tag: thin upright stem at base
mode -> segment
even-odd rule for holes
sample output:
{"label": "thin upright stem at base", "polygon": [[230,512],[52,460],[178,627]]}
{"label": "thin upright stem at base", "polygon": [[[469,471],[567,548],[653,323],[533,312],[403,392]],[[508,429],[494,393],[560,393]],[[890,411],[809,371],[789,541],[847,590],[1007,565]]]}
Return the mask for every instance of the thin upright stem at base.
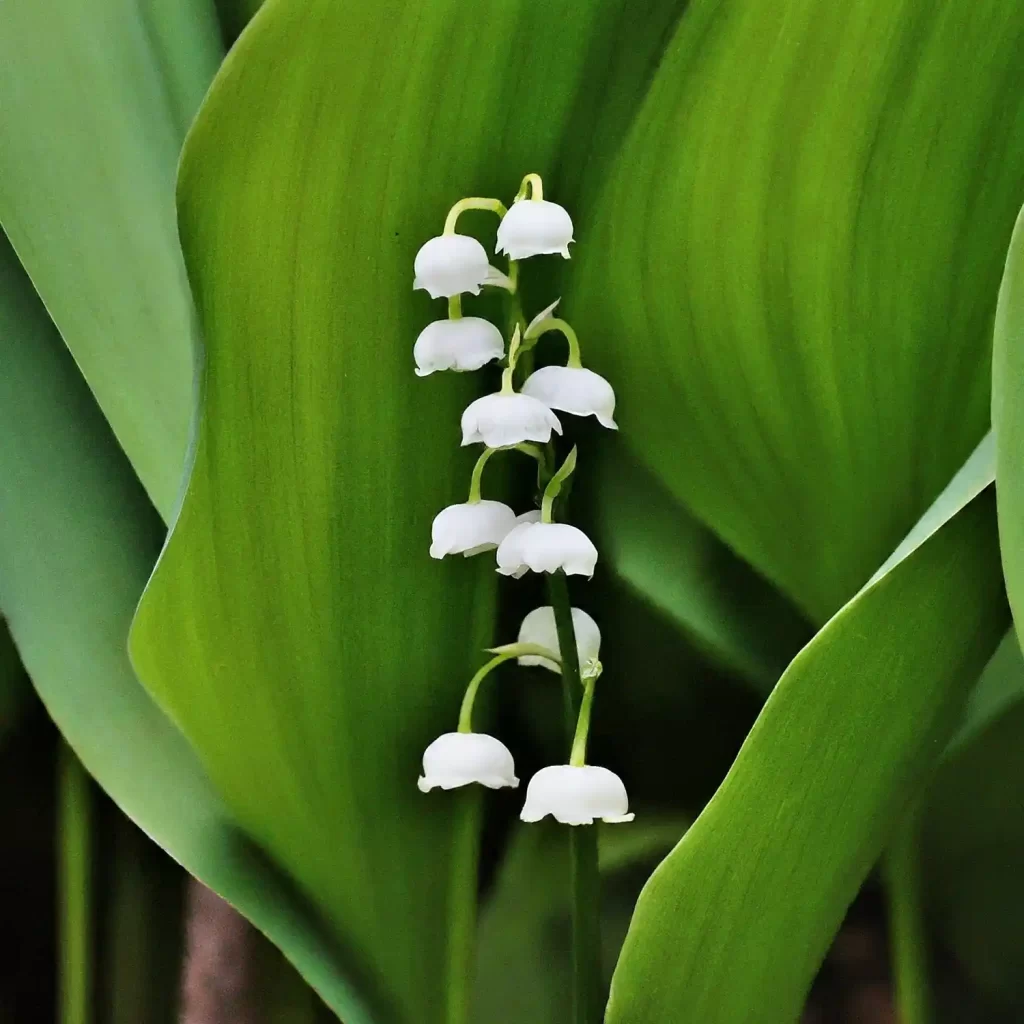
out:
{"label": "thin upright stem at base", "polygon": [[[600,896],[597,866],[597,825],[569,827],[573,956],[572,1024],[600,1024],[603,1014],[602,969],[600,951]],[[549,599],[553,608],[562,664],[562,678],[566,741],[568,747],[573,743],[582,696],[579,661],[566,575],[559,571],[548,576]]]}
{"label": "thin upright stem at base", "polygon": [[60,973],[60,1024],[89,1024],[92,1018],[91,878],[92,874],[91,840],[92,834],[91,796],[88,776],[75,755],[66,744],[62,744],[59,757],[58,801],[60,818],[59,823],[58,891],[60,895],[60,917],[58,930],[61,954]]}
{"label": "thin upright stem at base", "polygon": [[924,924],[920,869],[919,824],[919,808],[915,807],[900,826],[883,861],[889,906],[892,966],[895,982],[898,1014],[901,1024],[930,1024],[933,1018],[929,982],[927,936]]}

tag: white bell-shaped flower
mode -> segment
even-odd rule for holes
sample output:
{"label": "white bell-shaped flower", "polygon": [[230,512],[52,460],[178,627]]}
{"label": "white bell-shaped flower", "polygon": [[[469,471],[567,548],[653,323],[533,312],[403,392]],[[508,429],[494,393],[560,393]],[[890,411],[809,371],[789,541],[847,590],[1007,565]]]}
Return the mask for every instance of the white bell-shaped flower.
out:
{"label": "white bell-shaped flower", "polygon": [[568,575],[576,574],[592,577],[598,556],[596,548],[583,531],[569,524],[540,522],[519,524],[505,536],[497,550],[497,572],[519,578],[528,571],[551,572],[561,570]]}
{"label": "white bell-shaped flower", "polygon": [[499,329],[488,320],[477,317],[463,317],[456,319],[442,319],[429,324],[418,336],[413,351],[417,376],[425,376],[441,370],[476,371],[492,360],[501,359],[504,353],[504,340]]}
{"label": "white bell-shaped flower", "polygon": [[527,822],[537,822],[549,814],[560,822],[571,825],[590,825],[597,819],[611,823],[630,822],[635,816],[628,811],[628,796],[623,783],[617,775],[606,768],[595,766],[554,765],[543,768],[530,779],[520,818]]}
{"label": "white bell-shaped flower", "polygon": [[502,219],[497,230],[497,243],[496,252],[506,254],[514,261],[538,255],[559,253],[566,259],[570,258],[568,246],[573,240],[573,225],[569,214],[562,206],[545,200],[530,199],[515,202]]}
{"label": "white bell-shaped flower", "polygon": [[[559,645],[554,612],[552,606],[541,606],[528,613],[523,620],[518,633],[518,642],[535,644],[553,651],[558,651]],[[598,662],[601,638],[600,629],[592,617],[583,610],[575,607],[571,609],[579,663],[585,674],[586,666]],[[555,662],[538,655],[525,655],[518,658],[518,664],[526,666],[540,666],[560,674],[560,668]]]}
{"label": "white bell-shaped flower", "polygon": [[561,423],[551,409],[535,398],[517,393],[504,394],[499,392],[477,399],[466,408],[461,418],[462,446],[480,442],[491,448],[507,447],[528,441],[545,443],[550,440],[552,431],[562,434]]}
{"label": "white bell-shaped flower", "polygon": [[441,735],[426,748],[422,758],[423,774],[418,780],[418,788],[425,793],[436,787],[447,790],[475,783],[494,789],[518,786],[512,754],[502,742],[488,734],[468,732],[454,732]]}
{"label": "white bell-shaped flower", "polygon": [[566,366],[547,366],[534,371],[523,384],[521,392],[537,399],[551,408],[580,416],[594,415],[603,426],[612,429],[618,429],[614,419],[615,395],[611,386],[605,378],[587,368]]}
{"label": "white bell-shaped flower", "polygon": [[466,557],[497,548],[505,537],[516,525],[515,511],[503,503],[487,499],[451,505],[439,512],[432,522],[430,556],[439,559],[450,554],[462,554]]}
{"label": "white bell-shaped flower", "polygon": [[489,260],[484,248],[474,237],[458,234],[446,234],[429,239],[419,250],[414,261],[414,289],[426,289],[431,298],[452,297],[467,291],[477,295],[489,274]]}

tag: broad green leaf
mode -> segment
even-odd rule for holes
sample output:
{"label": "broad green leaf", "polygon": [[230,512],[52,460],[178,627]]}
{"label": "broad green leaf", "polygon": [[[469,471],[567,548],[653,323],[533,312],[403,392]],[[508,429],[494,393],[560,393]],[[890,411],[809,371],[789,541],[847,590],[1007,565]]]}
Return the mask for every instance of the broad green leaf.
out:
{"label": "broad green leaf", "polygon": [[925,806],[923,844],[929,910],[943,937],[974,981],[990,996],[1021,1011],[1024,1007],[1024,960],[1021,953],[1024,936],[1024,885],[1019,872],[1020,851],[1024,846],[1024,807],[1020,783],[1024,762],[1024,663],[1012,629],[1001,643],[971,695],[965,719],[929,789]]}
{"label": "broad green leaf", "polygon": [[[438,564],[427,557],[431,518],[466,492],[471,456],[459,451],[458,416],[480,381],[414,377],[410,349],[420,327],[443,310],[411,292],[413,258],[421,242],[440,231],[447,208],[464,194],[513,194],[524,171],[551,173],[566,123],[601,94],[587,77],[608,74],[591,60],[598,35],[618,27],[625,6],[561,1],[548,10],[559,32],[538,32],[536,10],[525,0],[501,4],[354,2],[270,0],[245,32],[221,70],[185,146],[179,178],[180,231],[207,343],[207,371],[198,445],[185,502],[135,622],[131,651],[141,678],[186,734],[236,818],[317,903],[340,941],[363,952],[367,976],[398,1021],[430,1022],[462,1015],[475,879],[475,812],[471,794],[419,794],[415,784],[422,749],[437,733],[453,728],[462,689],[490,634],[495,588],[493,566],[482,561]],[[494,39],[519,59],[495,61]],[[645,28],[650,50],[659,43],[657,22]]]}
{"label": "broad green leaf", "polygon": [[994,337],[993,363],[992,422],[996,448],[997,501],[1002,558],[1008,596],[1018,626],[1024,614],[1024,441],[1024,208],[1015,226],[1007,255],[997,308]]}
{"label": "broad green leaf", "polygon": [[175,228],[173,181],[182,139],[222,54],[211,0],[156,0],[138,5],[119,0],[94,0],[86,4],[60,0],[10,0],[4,3],[0,38],[0,221],[154,503],[165,517],[171,513],[182,475],[193,399],[193,310]]}
{"label": "broad green leaf", "polygon": [[605,563],[636,593],[675,623],[691,641],[718,664],[738,674],[763,693],[771,689],[795,653],[810,637],[810,628],[777,592],[734,555],[709,529],[689,515],[665,489],[625,451],[620,441],[606,447],[592,472],[589,489],[594,519],[594,537]]}
{"label": "broad green leaf", "polygon": [[[571,930],[569,906],[569,851],[563,827],[549,821],[536,826],[518,827],[504,856],[493,891],[481,911],[470,1020],[477,1024],[564,1024],[571,1012]],[[613,963],[621,944],[630,911],[643,876],[637,881],[636,872],[647,872],[677,842],[689,823],[678,816],[645,817],[629,829],[603,829],[599,836],[599,862],[602,879],[602,943],[606,965]]]}
{"label": "broad green leaf", "polygon": [[966,705],[962,721],[946,752],[946,757],[952,756],[965,745],[972,742],[994,721],[1018,701],[1024,698],[1024,663],[1015,631],[1011,629],[1002,640],[971,692]]}
{"label": "broad green leaf", "polygon": [[989,385],[989,334],[995,294],[1012,221],[1024,193],[1024,14],[1019,7],[878,0],[854,4],[694,0],[680,20],[599,203],[579,234],[578,261],[561,311],[581,332],[585,356],[616,385],[623,439],[667,489],[820,624],[852,595],[918,518],[986,431]]}
{"label": "broad green leaf", "polygon": [[879,574],[829,621],[793,662],[775,688],[726,779],[681,843],[655,872],[642,894],[612,983],[608,1024],[652,1024],[667,1020],[699,1020],[706,1024],[778,1024],[797,1020],[806,992],[847,906],[880,851],[907,800],[917,792],[954,729],[963,699],[1007,626],[993,516],[991,445],[982,445],[938,499],[913,547]]}
{"label": "broad green leaf", "polygon": [[159,550],[163,528],[11,250],[0,235],[0,435],[0,608],[38,693],[70,745],[97,781],[137,825],[193,874],[224,896],[274,939],[347,1024],[376,1024],[350,986],[351,962],[343,960],[314,915],[277,870],[238,831],[191,749],[138,683],[127,661],[125,642],[132,613]]}

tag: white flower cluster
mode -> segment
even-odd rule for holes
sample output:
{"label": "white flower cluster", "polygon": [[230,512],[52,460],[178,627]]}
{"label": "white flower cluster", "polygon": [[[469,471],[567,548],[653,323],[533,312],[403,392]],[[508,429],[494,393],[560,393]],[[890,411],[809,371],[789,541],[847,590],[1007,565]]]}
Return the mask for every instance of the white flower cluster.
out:
{"label": "white flower cluster", "polygon": [[[440,370],[475,371],[496,360],[504,363],[500,390],[471,402],[461,417],[462,445],[482,443],[485,447],[473,471],[467,501],[444,508],[433,520],[429,553],[434,558],[496,550],[497,572],[517,578],[529,572],[592,576],[599,553],[582,529],[552,520],[554,501],[576,464],[576,448],[554,473],[552,436],[564,433],[557,412],[594,417],[604,427],[616,430],[614,390],[604,378],[581,365],[579,340],[570,324],[554,315],[557,301],[526,324],[518,295],[518,260],[557,253],[567,260],[574,233],[571,217],[563,207],[544,199],[540,176],[531,173],[508,210],[498,199],[464,198],[451,209],[442,234],[427,241],[415,256],[414,287],[448,300],[448,318],[429,324],[418,336],[413,349],[416,375],[427,376]],[[549,605],[532,611],[523,621],[517,643],[494,649],[495,657],[476,674],[467,689],[457,731],[437,737],[424,751],[420,790],[451,789],[475,782],[490,788],[518,786],[512,754],[497,738],[471,730],[472,707],[480,683],[493,668],[509,659],[562,672],[555,610]],[[530,781],[521,818],[533,822],[549,814],[568,824],[590,824],[597,818],[610,822],[631,821],[625,787],[611,771],[583,763],[595,682],[600,673],[600,632],[592,617],[575,607],[571,613],[584,692],[570,764],[546,767]],[[546,482],[542,507],[517,515],[508,504],[480,497],[484,465],[495,452],[514,448],[538,460],[540,481]],[[462,295],[478,295],[485,286],[507,291],[514,327],[507,350],[502,332],[486,318],[462,315]],[[456,232],[458,218],[467,210],[488,210],[500,216],[495,252],[508,256],[508,274],[491,265],[485,249],[476,238]],[[527,374],[516,388],[516,369],[522,359],[547,332],[560,332],[569,348],[565,364],[545,366]]]}

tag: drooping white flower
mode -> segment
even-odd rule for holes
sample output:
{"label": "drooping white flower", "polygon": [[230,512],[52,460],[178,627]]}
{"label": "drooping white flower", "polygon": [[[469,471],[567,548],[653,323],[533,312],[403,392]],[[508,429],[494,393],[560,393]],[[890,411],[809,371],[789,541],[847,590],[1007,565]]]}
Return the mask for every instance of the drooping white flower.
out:
{"label": "drooping white flower", "polygon": [[418,788],[425,793],[434,788],[451,789],[474,783],[493,789],[518,786],[512,754],[502,742],[488,734],[468,732],[454,732],[441,735],[426,748],[422,758],[423,774],[418,780]]}
{"label": "drooping white flower", "polygon": [[588,825],[598,818],[609,823],[631,822],[635,815],[628,812],[628,797],[623,783],[617,775],[606,768],[595,766],[554,765],[543,768],[530,779],[520,818],[527,822],[537,822],[549,814],[562,823],[573,825]]}
{"label": "drooping white flower", "polygon": [[516,525],[504,538],[497,549],[497,572],[518,578],[530,570],[537,572],[553,572],[561,570],[568,575],[575,574],[592,577],[598,555],[596,548],[582,530],[568,524],[540,522]]}
{"label": "drooping white flower", "polygon": [[507,254],[511,260],[525,259],[536,255],[560,253],[566,259],[570,258],[568,246],[573,240],[573,225],[570,215],[562,206],[545,200],[528,199],[515,202],[502,219],[497,230],[497,241],[496,252]]}
{"label": "drooping white flower", "polygon": [[522,393],[538,399],[550,408],[581,416],[594,415],[603,426],[612,429],[618,429],[614,419],[615,395],[611,386],[605,378],[587,368],[566,366],[547,366],[534,371],[522,385]]}
{"label": "drooping white flower", "polygon": [[542,519],[542,511],[539,509],[531,509],[516,516],[516,525],[532,523],[539,523]]}
{"label": "drooping white flower", "polygon": [[490,448],[506,447],[529,441],[546,443],[550,438],[552,430],[561,435],[562,431],[560,422],[551,409],[535,398],[517,393],[505,394],[499,392],[477,399],[466,408],[461,418],[462,446],[482,442]]}
{"label": "drooping white flower", "polygon": [[[553,651],[558,651],[559,645],[553,606],[541,606],[528,613],[523,620],[518,633],[518,642],[535,644]],[[600,629],[592,617],[583,610],[575,607],[571,610],[579,663],[582,669],[598,661],[601,638]],[[560,674],[560,668],[555,662],[538,655],[525,655],[518,658],[518,664],[526,666],[540,666]]]}
{"label": "drooping white flower", "polygon": [[452,297],[465,292],[479,294],[481,287],[488,277],[490,268],[486,251],[476,239],[470,236],[457,234],[446,234],[429,239],[418,251],[414,263],[414,289],[426,289],[432,298]]}
{"label": "drooping white flower", "polygon": [[467,557],[498,547],[505,537],[516,525],[515,511],[503,503],[485,499],[480,501],[456,504],[446,507],[433,520],[430,556],[439,559],[447,555],[460,553]]}
{"label": "drooping white flower", "polygon": [[430,324],[419,334],[413,350],[417,376],[425,376],[440,370],[471,371],[478,370],[488,362],[502,358],[504,351],[504,340],[499,329],[486,319],[475,317],[464,317],[456,319],[441,319]]}

